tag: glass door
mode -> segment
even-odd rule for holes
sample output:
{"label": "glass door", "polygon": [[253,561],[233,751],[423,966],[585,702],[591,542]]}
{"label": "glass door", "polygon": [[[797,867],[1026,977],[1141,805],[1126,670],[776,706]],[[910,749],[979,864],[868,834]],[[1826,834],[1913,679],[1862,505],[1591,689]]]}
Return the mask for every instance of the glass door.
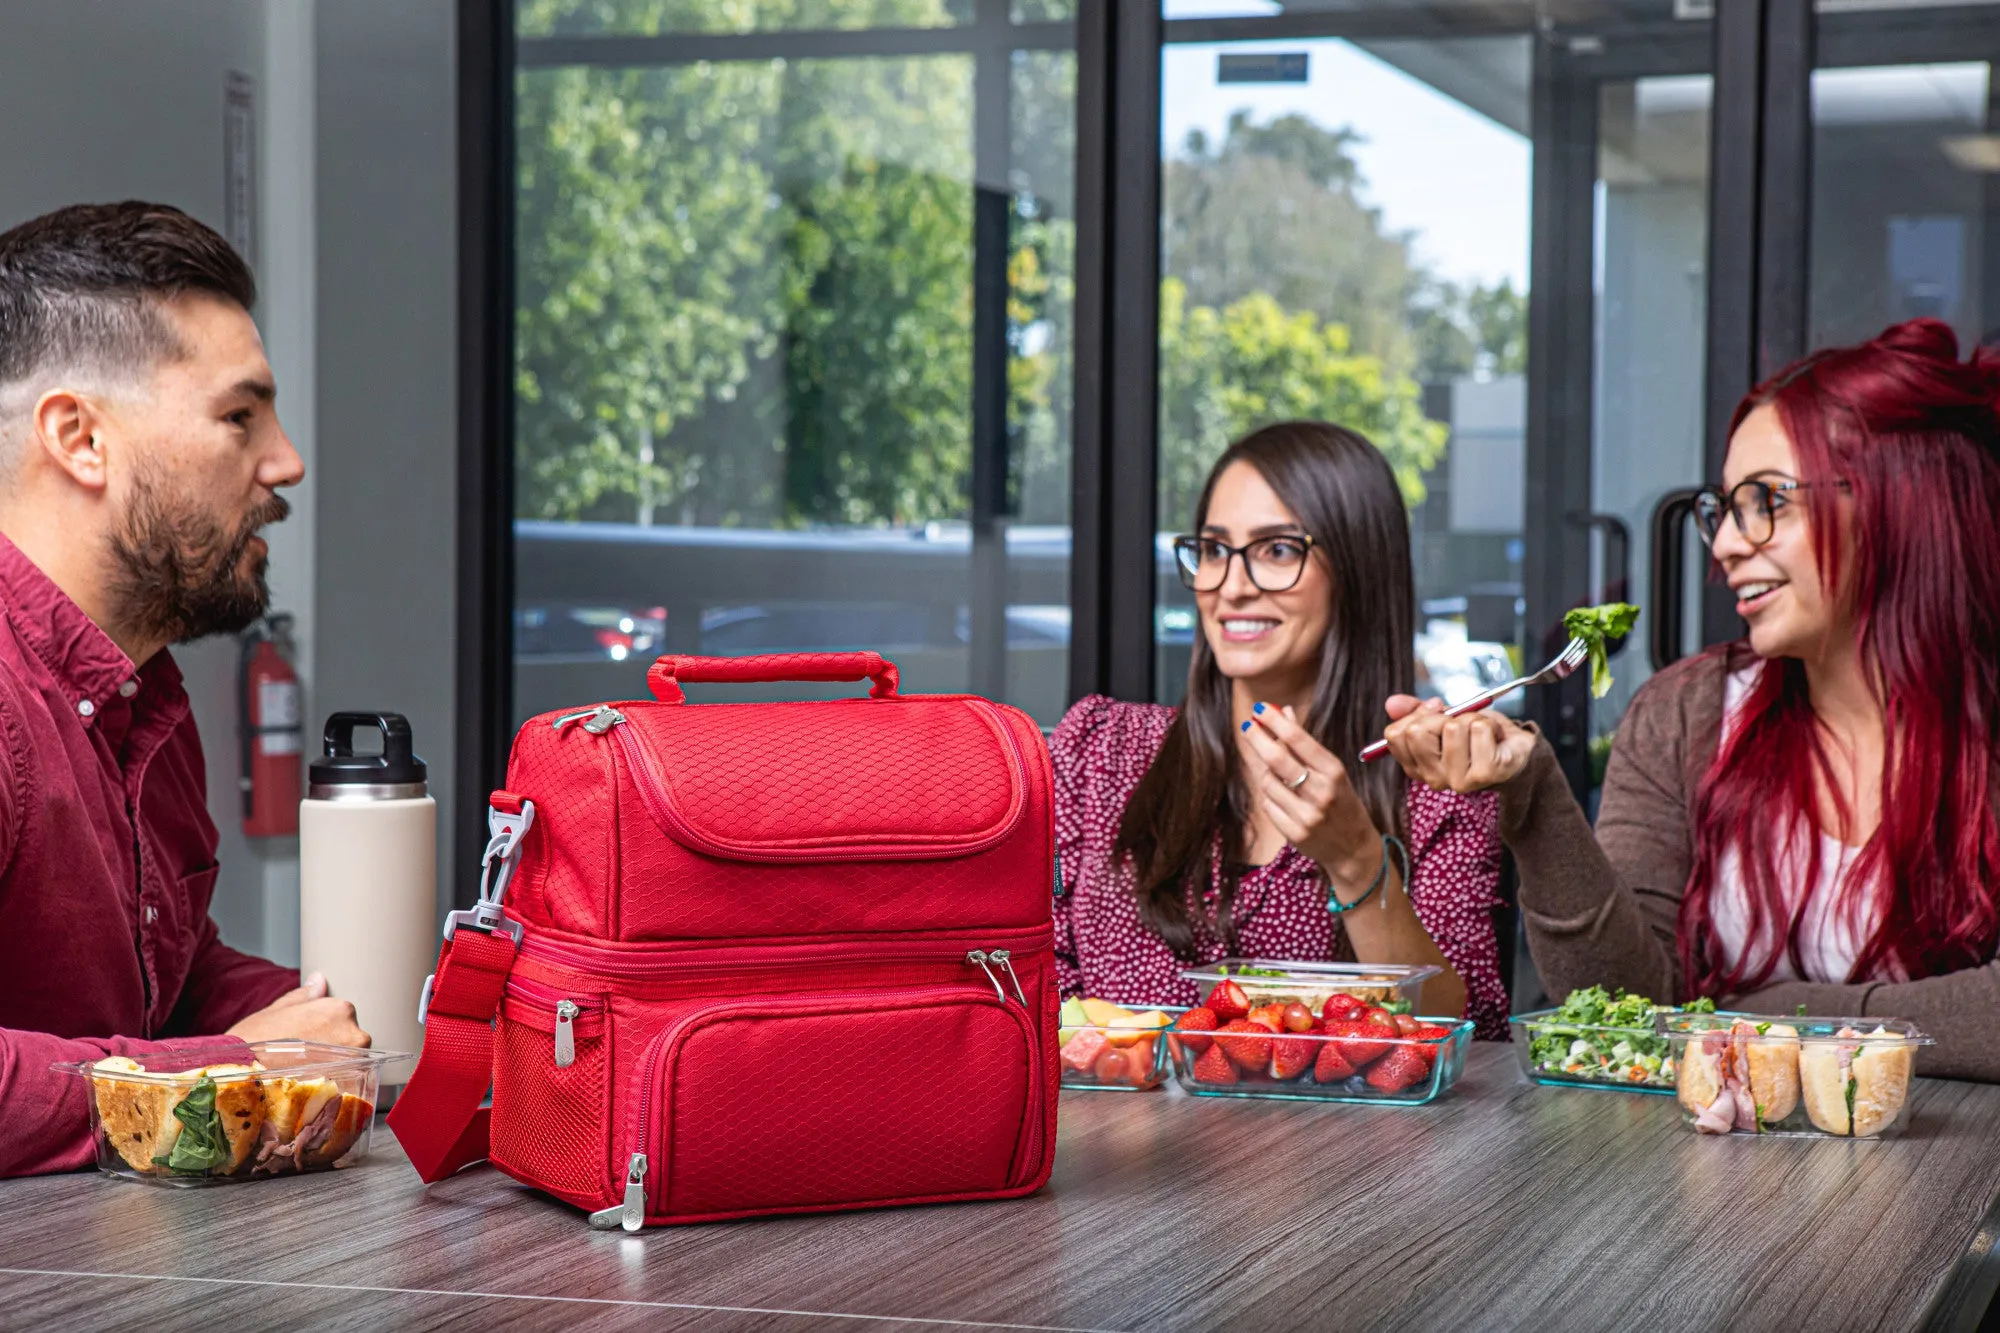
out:
{"label": "glass door", "polygon": [[[711,4],[704,0],[519,0],[515,96],[514,535],[513,720],[586,701],[642,696],[645,664],[662,651],[719,656],[873,648],[896,661],[911,692],[979,691],[1054,723],[1068,701],[1070,374],[1076,60],[1063,4],[976,0]],[[712,686],[708,698],[798,697],[812,686]]]}
{"label": "glass door", "polygon": [[1808,344],[1814,346],[1862,341],[1893,323],[1919,316],[1939,318],[1957,330],[1962,352],[2000,339],[2000,95],[1994,74],[2000,57],[2000,29],[1993,6],[1976,4],[1825,13],[1818,16],[1818,67],[1811,76],[1811,174]]}
{"label": "glass door", "polygon": [[[1288,5],[1282,33],[1259,41],[1254,13],[1218,23],[1219,2],[1169,6],[1163,78],[1156,697],[1179,700],[1198,623],[1166,557],[1165,536],[1186,527],[1207,466],[1231,440],[1268,420],[1317,416],[1359,429],[1391,458],[1410,502],[1418,604],[1419,691],[1455,701],[1544,662],[1561,648],[1564,610],[1604,600],[1648,601],[1648,526],[1662,497],[1702,481],[1711,34],[1707,19],[1678,17],[1671,2],[1592,5],[1586,19],[1522,10],[1512,31],[1489,10],[1380,2],[1327,13],[1320,33]],[[1503,699],[1501,708],[1541,720],[1581,784],[1648,666],[1644,651],[1620,654],[1615,692],[1595,704],[1580,686]]]}

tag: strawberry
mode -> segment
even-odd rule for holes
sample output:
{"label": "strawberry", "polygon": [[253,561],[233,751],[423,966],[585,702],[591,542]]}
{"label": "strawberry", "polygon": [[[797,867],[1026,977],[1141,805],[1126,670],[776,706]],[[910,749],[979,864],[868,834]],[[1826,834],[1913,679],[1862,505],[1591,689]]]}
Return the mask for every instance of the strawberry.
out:
{"label": "strawberry", "polygon": [[1392,1015],[1402,1036],[1412,1036],[1419,1025],[1413,1016],[1401,1014]]}
{"label": "strawberry", "polygon": [[1246,1016],[1250,1021],[1263,1023],[1274,1032],[1285,1031],[1284,1013],[1285,1005],[1277,1003],[1268,1003],[1254,1006]]}
{"label": "strawberry", "polygon": [[1330,1044],[1339,1050],[1348,1064],[1358,1070],[1386,1054],[1394,1042],[1387,1039],[1396,1035],[1393,1030],[1383,1035],[1380,1028],[1362,1019],[1335,1023],[1328,1031],[1333,1035]]}
{"label": "strawberry", "polygon": [[1188,1010],[1179,1016],[1173,1025],[1173,1031],[1183,1034],[1177,1040],[1190,1051],[1198,1055],[1209,1048],[1210,1038],[1190,1034],[1211,1032],[1219,1026],[1217,1013],[1203,1006]]}
{"label": "strawberry", "polygon": [[1355,996],[1347,992],[1336,992],[1325,999],[1322,1008],[1322,1024],[1327,1025],[1337,1021],[1346,1021],[1358,1018],[1366,1008]]}
{"label": "strawberry", "polygon": [[1236,1066],[1246,1072],[1262,1072],[1268,1063],[1270,1050],[1269,1038],[1276,1035],[1276,1030],[1256,1020],[1238,1019],[1225,1024],[1219,1030],[1214,1042]]}
{"label": "strawberry", "polygon": [[1418,1024],[1410,1035],[1416,1042],[1423,1043],[1413,1047],[1425,1060],[1428,1065],[1434,1063],[1444,1048],[1442,1042],[1452,1034],[1450,1028],[1432,1024]]}
{"label": "strawberry", "polygon": [[1239,984],[1232,980],[1225,979],[1212,989],[1205,1002],[1205,1007],[1213,1011],[1217,1018],[1225,1023],[1246,1017],[1250,1008],[1249,999]]}
{"label": "strawberry", "polygon": [[1294,1033],[1305,1033],[1313,1031],[1318,1025],[1311,1011],[1303,1004],[1295,1001],[1285,1005],[1282,1014],[1281,1029]]}
{"label": "strawberry", "polygon": [[1078,1073],[1090,1072],[1100,1053],[1108,1044],[1102,1032],[1093,1029],[1081,1029],[1062,1048],[1060,1054],[1063,1063]]}
{"label": "strawberry", "polygon": [[1287,1082],[1298,1078],[1313,1067],[1320,1047],[1329,1043],[1315,1038],[1299,1036],[1283,1036],[1272,1043],[1270,1074],[1273,1079]]}
{"label": "strawberry", "polygon": [[1357,1071],[1342,1052],[1339,1043],[1331,1040],[1324,1040],[1319,1043],[1320,1049],[1314,1065],[1313,1076],[1316,1082],[1329,1084],[1339,1082],[1353,1076]]}
{"label": "strawberry", "polygon": [[1400,1093],[1427,1079],[1430,1074],[1430,1063],[1416,1047],[1401,1046],[1379,1061],[1366,1075],[1368,1086],[1385,1093]]}
{"label": "strawberry", "polygon": [[1195,1082],[1206,1084],[1231,1085],[1240,1081],[1236,1068],[1218,1045],[1208,1050],[1195,1062],[1192,1073]]}

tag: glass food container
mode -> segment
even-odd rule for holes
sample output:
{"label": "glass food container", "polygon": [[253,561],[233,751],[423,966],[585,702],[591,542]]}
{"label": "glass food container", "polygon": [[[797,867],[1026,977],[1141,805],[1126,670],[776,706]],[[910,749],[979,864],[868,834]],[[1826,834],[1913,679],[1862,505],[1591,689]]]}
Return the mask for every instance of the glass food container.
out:
{"label": "glass food container", "polygon": [[1934,1043],[1906,1020],[1867,1017],[1805,1017],[1716,1014],[1664,1014],[1658,1023],[1671,1045],[1677,1076],[1677,1094],[1686,1122],[1701,1133],[1739,1133],[1803,1137],[1877,1137],[1897,1132],[1906,1119],[1917,1048]]}
{"label": "glass food container", "polygon": [[1523,1076],[1532,1082],[1554,1086],[1568,1086],[1671,1095],[1676,1090],[1670,1041],[1658,1030],[1657,1022],[1634,1026],[1581,1023],[1562,1018],[1560,1010],[1551,1008],[1513,1016],[1509,1019],[1514,1050]]}
{"label": "glass food container", "polygon": [[1474,1024],[1466,1019],[1418,1019],[1418,1033],[1395,1037],[1326,1032],[1167,1032],[1166,1045],[1178,1085],[1192,1095],[1414,1105],[1430,1102],[1452,1086],[1461,1075]]}
{"label": "glass food container", "polygon": [[1100,1001],[1066,1001],[1058,1035],[1062,1087],[1115,1091],[1145,1091],[1163,1086],[1168,1076],[1166,1044],[1161,1038],[1169,1025],[1184,1009],[1160,1005],[1142,1009],[1125,1008],[1125,1014],[1103,1015],[1108,1021],[1073,1021],[1081,1004],[1106,1004]]}
{"label": "glass food container", "polygon": [[84,1081],[98,1165],[107,1174],[169,1187],[208,1186],[353,1165],[369,1153],[382,1065],[405,1057],[395,1053],[292,1040],[224,1044],[53,1066]]}

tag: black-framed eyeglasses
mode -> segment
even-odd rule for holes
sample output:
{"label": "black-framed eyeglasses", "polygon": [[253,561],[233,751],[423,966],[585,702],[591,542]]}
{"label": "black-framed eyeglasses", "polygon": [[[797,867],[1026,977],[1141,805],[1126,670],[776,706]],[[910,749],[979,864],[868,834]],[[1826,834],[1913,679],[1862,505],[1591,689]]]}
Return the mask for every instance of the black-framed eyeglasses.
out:
{"label": "black-framed eyeglasses", "polygon": [[1292,589],[1301,577],[1314,541],[1310,535],[1301,534],[1280,534],[1259,538],[1237,548],[1213,537],[1191,534],[1175,537],[1173,544],[1182,584],[1197,593],[1218,590],[1226,580],[1231,560],[1241,555],[1250,582],[1261,591],[1276,593]]}
{"label": "black-framed eyeglasses", "polygon": [[1753,547],[1767,544],[1773,538],[1777,516],[1792,502],[1790,496],[1794,492],[1819,486],[1847,489],[1847,482],[1816,483],[1793,480],[1771,482],[1758,478],[1749,478],[1726,491],[1718,486],[1704,487],[1694,498],[1694,514],[1704,542],[1712,546],[1719,532],[1725,515],[1731,515],[1741,536]]}

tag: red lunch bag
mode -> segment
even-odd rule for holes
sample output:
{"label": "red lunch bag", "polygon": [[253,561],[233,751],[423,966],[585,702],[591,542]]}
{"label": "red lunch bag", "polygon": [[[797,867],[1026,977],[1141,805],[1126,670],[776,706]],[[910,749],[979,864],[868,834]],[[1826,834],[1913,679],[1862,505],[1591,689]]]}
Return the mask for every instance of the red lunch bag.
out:
{"label": "red lunch bag", "polygon": [[[1054,1153],[1058,1081],[1051,897],[1056,878],[1049,763],[1038,727],[1023,712],[968,695],[901,696],[895,666],[870,652],[737,658],[661,657],[647,676],[654,698],[532,718],[513,744],[506,790],[494,793],[479,906],[450,916],[436,974],[426,985],[423,1057],[388,1121],[427,1183],[484,1157],[513,1177],[586,1210],[604,1228],[1029,1194],[1048,1180]],[[867,699],[688,706],[681,682],[862,681],[874,682]]]}

